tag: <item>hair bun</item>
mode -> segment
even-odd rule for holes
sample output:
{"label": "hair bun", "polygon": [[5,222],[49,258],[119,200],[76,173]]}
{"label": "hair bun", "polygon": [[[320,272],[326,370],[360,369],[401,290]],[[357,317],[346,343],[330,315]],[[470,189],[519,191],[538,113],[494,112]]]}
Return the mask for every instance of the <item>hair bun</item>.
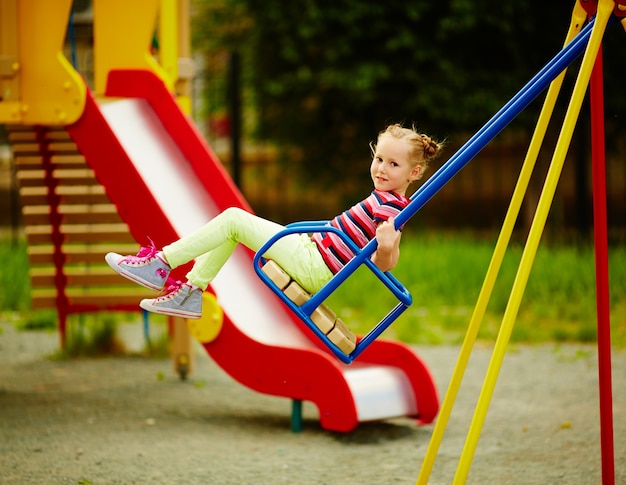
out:
{"label": "hair bun", "polygon": [[439,144],[432,140],[428,135],[422,134],[422,138],[424,153],[425,158],[431,158],[436,156],[441,148]]}

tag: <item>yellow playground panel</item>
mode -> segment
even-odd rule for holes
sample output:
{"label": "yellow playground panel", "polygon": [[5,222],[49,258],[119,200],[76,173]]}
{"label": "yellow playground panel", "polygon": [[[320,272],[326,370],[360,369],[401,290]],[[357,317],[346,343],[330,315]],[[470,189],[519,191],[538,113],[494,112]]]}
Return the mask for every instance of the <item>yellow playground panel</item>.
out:
{"label": "yellow playground panel", "polygon": [[83,111],[86,93],[86,88],[80,76],[71,66],[62,53],[68,17],[71,7],[71,0],[60,0],[46,2],[41,0],[0,0],[0,11],[2,18],[0,45],[0,54],[2,101],[0,105],[0,122],[7,123],[34,124],[66,124],[75,121]]}
{"label": "yellow playground panel", "polygon": [[[72,0],[0,0],[0,123],[13,124],[67,125],[77,120],[84,110],[86,91],[85,82],[63,54],[63,47],[72,5]],[[94,91],[97,96],[104,94],[108,73],[113,69],[147,69],[156,73],[177,96],[182,108],[188,113],[190,108],[188,81],[194,70],[189,58],[188,25],[189,6],[187,1],[167,0],[138,0],[130,2],[119,0],[93,0],[94,57]],[[159,33],[159,52],[155,59],[150,50],[155,31]]]}

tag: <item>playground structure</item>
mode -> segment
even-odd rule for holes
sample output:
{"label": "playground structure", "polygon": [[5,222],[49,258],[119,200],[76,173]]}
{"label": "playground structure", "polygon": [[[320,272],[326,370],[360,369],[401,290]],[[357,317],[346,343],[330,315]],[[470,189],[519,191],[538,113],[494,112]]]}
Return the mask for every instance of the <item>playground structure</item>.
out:
{"label": "playground structure", "polygon": [[525,193],[568,66],[584,50],[584,55],[531,228],[528,237],[484,382],[454,478],[454,484],[466,482],[480,435],[528,278],[554,195],[558,181],[588,85],[590,89],[596,286],[600,423],[602,484],[609,485],[615,484],[613,434],[610,321],[605,159],[604,146],[604,99],[602,83],[602,41],[608,24],[620,22],[626,30],[626,2],[609,0],[589,1],[577,0],[574,6],[564,48],[507,104],[438,172],[441,182],[434,176],[413,196],[413,204],[425,203],[445,182],[447,170],[450,177],[463,167],[480,148],[497,133],[534,98],[550,85],[508,210],[452,376],[417,480],[417,485],[427,484],[474,344]]}
{"label": "playground structure", "polygon": [[[551,116],[568,66],[584,52],[583,59],[520,263],[489,366],[453,483],[465,483],[520,305],[584,98],[586,90],[590,84],[594,227],[598,343],[601,446],[603,485],[615,483],[613,439],[609,283],[605,161],[604,144],[604,98],[602,84],[602,40],[608,25],[620,21],[626,30],[626,1],[601,0],[595,1],[577,0],[574,5],[569,30],[562,50],[432,176],[411,197],[411,203],[395,218],[396,227],[400,227],[414,215],[453,177],[545,89],[549,88],[485,279],[475,308],[417,480],[417,485],[427,484],[457,394],[509,241]],[[369,259],[376,248],[375,238],[360,250],[343,237],[355,254],[354,258],[309,300],[297,306],[260,268],[261,256],[275,241],[288,234],[329,230],[322,225],[297,223],[289,226],[260,249],[254,259],[257,272],[275,292],[340,359],[351,363],[411,304],[411,296],[401,283],[390,275],[381,273]],[[312,317],[312,312],[322,302],[361,265],[367,265],[398,299],[398,303],[359,343],[347,357],[326,334],[320,331]]]}
{"label": "playground structure", "polygon": [[[198,228],[227,207],[251,209],[189,117],[183,79],[176,69],[190,64],[177,39],[189,21],[180,13],[185,2],[146,0],[131,2],[103,0],[93,2],[93,89],[89,87],[61,52],[72,5],[71,0],[1,0],[3,76],[0,121],[8,127],[18,169],[23,171],[20,186],[29,252],[34,304],[57,307],[62,343],[67,314],[101,310],[137,310],[142,291],[127,285],[123,278],[110,279],[103,254],[122,246],[145,244],[150,237],[160,247]],[[439,409],[437,391],[427,366],[406,344],[379,339],[355,365],[347,366],[337,360],[273,294],[253,272],[253,255],[239,247],[205,294],[205,313],[199,322],[189,322],[189,328],[219,366],[233,378],[255,391],[292,400],[292,429],[297,432],[301,426],[301,403],[308,400],[318,407],[321,427],[338,432],[350,432],[361,422],[408,416],[420,423],[432,423]],[[150,51],[155,29],[159,40],[158,62]],[[172,277],[181,279],[189,268],[177,268]]]}
{"label": "playground structure", "polygon": [[[536,97],[549,86],[549,90],[472,318],[417,483],[427,483],[457,391],[482,319],[550,117],[567,67],[584,51],[582,64],[520,265],[454,483],[465,482],[512,329],[587,86],[591,82],[596,263],[597,270],[598,332],[603,483],[613,483],[610,347],[606,226],[606,211],[603,188],[604,174],[603,132],[601,42],[608,24],[625,20],[626,2],[613,0],[575,1],[570,29],[563,50],[411,197],[412,201],[395,222],[401,226]],[[94,96],[85,89],[84,109],[73,109],[84,93],[72,83],[73,77],[62,82],[63,91],[42,113],[42,121],[37,120],[21,102],[0,106],[0,123],[61,125],[65,127],[117,206],[136,240],[144,240],[150,229],[135,207],[121,202],[132,187],[146,183],[156,215],[163,212],[164,234],[155,235],[155,243],[161,244],[187,231],[209,213],[198,210],[197,220],[182,221],[166,212],[177,205],[185,205],[185,194],[213,194],[201,206],[219,210],[230,202],[246,206],[217,163],[205,168],[192,163],[194,159],[205,158],[206,149],[200,138],[188,135],[193,129],[171,96],[165,96],[168,86],[151,66],[117,65],[111,60],[102,95],[111,98],[122,98],[123,102],[98,105],[98,86]],[[322,410],[348,402],[358,402],[358,379],[371,379],[370,371],[383,375],[388,389],[403,389],[404,404],[416,397],[418,409],[407,405],[400,412],[431,422],[437,411],[436,395],[426,369],[410,351],[402,346],[376,338],[384,328],[379,328],[353,358],[359,357],[359,361],[348,368],[336,363],[315,339],[312,344],[305,338],[310,311],[375,250],[375,241],[360,252],[354,263],[304,306],[297,308],[282,300],[291,311],[278,316],[306,331],[285,339],[285,347],[264,345],[262,354],[257,343],[268,337],[260,332],[250,339],[232,321],[240,322],[281,311],[282,307],[267,306],[274,296],[260,289],[248,290],[254,283],[252,278],[238,279],[239,274],[251,274],[243,268],[252,266],[250,255],[238,252],[232,264],[237,268],[215,281],[214,290],[224,311],[224,323],[216,339],[205,344],[207,351],[240,381],[262,392],[286,396],[283,383],[289,382],[289,396],[296,402],[322,394],[306,388],[330,386],[328,380],[316,380],[306,369],[347,382],[350,390],[325,407],[318,403],[322,425],[328,429],[349,430],[365,415],[361,412],[325,422]],[[177,178],[186,190],[163,193],[157,187],[164,180],[148,180],[150,174],[128,156],[139,133],[123,120],[145,123],[146,145],[159,140],[153,114],[174,141],[174,146],[157,146],[150,155],[158,160],[158,152],[174,152],[177,147],[192,164],[193,172],[169,173],[168,189]],[[264,367],[256,376],[245,375],[227,342],[237,342],[237,350]],[[254,311],[246,314],[228,299],[238,295],[227,294],[226,287],[238,289],[240,294],[263,296],[250,304]],[[122,182],[110,160],[125,160],[118,167],[138,169]],[[410,382],[414,396],[407,398],[407,375]],[[285,369],[283,357],[285,362],[299,362],[293,369]],[[276,376],[284,376],[288,370],[287,382],[273,381]],[[311,231],[311,225],[287,230]],[[395,315],[381,324],[386,328],[395,319]],[[390,280],[402,296],[404,292],[401,286]],[[320,371],[321,363],[336,370]],[[69,109],[58,100],[69,98]],[[334,352],[322,335],[315,335]],[[428,386],[428,391],[418,392],[420,386]],[[374,411],[364,419],[373,419]],[[408,298],[400,304],[411,304]]]}
{"label": "playground structure", "polygon": [[[434,174],[411,197],[411,203],[395,218],[396,227],[400,227],[414,215],[453,177],[545,89],[549,88],[523,165],[475,308],[417,481],[418,485],[427,483],[482,320],[529,183],[567,68],[584,52],[582,63],[523,253],[489,366],[453,483],[465,483],[511,334],[550,208],[588,85],[590,85],[594,223],[594,243],[595,247],[601,444],[603,484],[611,484],[615,482],[613,439],[610,322],[605,154],[604,149],[604,98],[602,84],[602,40],[608,25],[620,21],[626,30],[626,0],[589,1],[580,0],[575,2],[569,29],[563,49]],[[328,231],[322,224],[296,224],[290,226],[270,240],[255,256],[255,267],[259,275],[274,291],[340,359],[351,363],[411,304],[411,296],[403,285],[389,274],[383,274],[368,260],[376,249],[376,239],[359,249],[343,238],[355,254],[354,258],[311,298],[300,304],[294,303],[284,291],[262,272],[260,264],[264,252],[281,237],[298,232]],[[398,303],[347,355],[317,327],[311,313],[362,264],[368,266],[398,299]]]}

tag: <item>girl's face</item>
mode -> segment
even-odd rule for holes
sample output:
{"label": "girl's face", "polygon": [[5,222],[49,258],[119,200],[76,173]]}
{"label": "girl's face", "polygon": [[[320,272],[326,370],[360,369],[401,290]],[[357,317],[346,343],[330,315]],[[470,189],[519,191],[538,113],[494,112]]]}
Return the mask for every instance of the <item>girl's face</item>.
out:
{"label": "girl's face", "polygon": [[409,146],[405,141],[394,138],[390,136],[382,136],[378,140],[370,169],[371,176],[374,184],[375,189],[383,191],[391,191],[401,195],[406,195],[409,184],[418,178],[421,170],[420,166],[411,166],[409,159]]}

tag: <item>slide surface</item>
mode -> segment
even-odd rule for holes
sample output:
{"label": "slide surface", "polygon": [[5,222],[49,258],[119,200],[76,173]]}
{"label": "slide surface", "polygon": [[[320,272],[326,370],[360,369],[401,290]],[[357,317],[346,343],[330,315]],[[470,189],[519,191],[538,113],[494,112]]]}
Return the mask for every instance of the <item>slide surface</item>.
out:
{"label": "slide surface", "polygon": [[[224,312],[224,322],[217,339],[204,345],[207,352],[226,372],[243,385],[262,393],[313,402],[318,407],[321,427],[332,431],[349,432],[360,422],[407,416],[428,424],[435,418],[439,406],[436,388],[428,368],[411,349],[400,343],[378,339],[351,365],[343,364],[288,310],[255,273],[250,252],[243,247],[239,247],[210,287]],[[109,76],[106,101],[98,102],[89,94],[84,115],[67,129],[139,244],[145,245],[150,237],[159,247],[191,232],[228,207],[234,206],[251,209],[191,120],[181,111],[161,80],[149,71],[112,71]],[[187,267],[175,269],[175,277],[183,279]]]}

